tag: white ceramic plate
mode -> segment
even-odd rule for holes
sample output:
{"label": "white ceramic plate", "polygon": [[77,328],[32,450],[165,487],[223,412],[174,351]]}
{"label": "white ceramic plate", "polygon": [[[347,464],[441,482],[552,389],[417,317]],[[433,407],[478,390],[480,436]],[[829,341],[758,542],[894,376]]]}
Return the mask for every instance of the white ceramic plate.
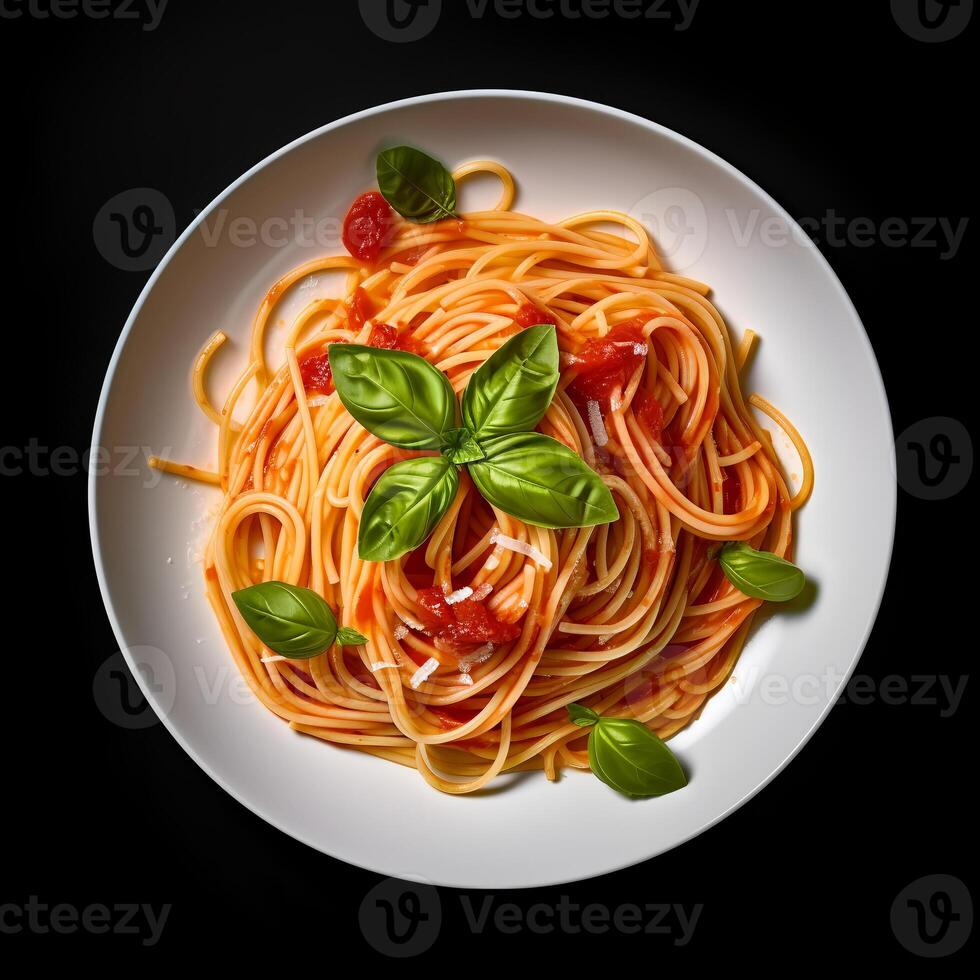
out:
{"label": "white ceramic plate", "polygon": [[[108,371],[94,427],[94,444],[110,450],[111,473],[90,478],[90,517],[95,560],[109,618],[148,699],[180,744],[221,786],[268,822],[324,853],[381,873],[459,887],[525,887],[580,879],[634,864],[676,846],[720,820],[764,786],[800,749],[833,704],[869,636],[886,579],[894,527],[893,437],[881,377],[860,320],[830,267],[772,198],[722,160],[672,131],[614,109],[558,96],[506,91],[444,93],[385,105],[327,125],[278,151],[231,185],[183,234],[151,277],[122,332]],[[737,336],[749,326],[762,336],[749,383],[785,410],[806,437],[816,463],[816,491],[798,519],[798,562],[817,586],[817,598],[806,610],[770,615],[754,633],[729,684],[672,744],[691,776],[688,788],[660,799],[632,803],[587,774],[572,772],[553,785],[539,773],[506,777],[485,794],[455,798],[434,791],[413,771],[298,735],[246,695],[204,596],[200,565],[190,559],[206,529],[200,520],[219,495],[156,475],[145,466],[148,450],[207,465],[214,459],[214,431],[190,399],[189,366],[202,341],[219,326],[233,339],[215,360],[217,395],[241,367],[252,314],[270,284],[291,267],[318,254],[338,252],[335,224],[356,194],[372,186],[376,150],[401,141],[417,144],[452,165],[472,158],[494,157],[509,166],[519,181],[517,208],[551,219],[605,207],[631,212],[651,227],[675,269],[707,282]],[[495,187],[466,185],[463,208],[492,203]],[[146,447],[131,467],[121,467],[125,447]]]}

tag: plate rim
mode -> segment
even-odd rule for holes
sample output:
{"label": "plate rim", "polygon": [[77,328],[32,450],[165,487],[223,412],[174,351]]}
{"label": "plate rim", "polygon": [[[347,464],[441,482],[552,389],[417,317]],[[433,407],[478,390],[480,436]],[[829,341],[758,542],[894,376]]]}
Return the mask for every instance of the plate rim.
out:
{"label": "plate rim", "polygon": [[[896,472],[895,439],[890,406],[882,374],[863,320],[829,261],[793,218],[767,191],[715,152],[676,131],[637,114],[599,102],[555,93],[520,89],[478,88],[435,92],[379,104],[338,118],[299,136],[261,159],[218,193],[173,242],[142,288],[121,330],[106,369],[93,424],[91,450],[96,453],[102,435],[109,396],[123,350],[147,300],[169,263],[210,214],[226,199],[258,172],[303,144],[348,124],[390,111],[432,102],[487,98],[541,101],[593,111],[643,127],[681,144],[746,186],[800,233],[804,248],[812,253],[859,327],[858,338],[876,383],[874,393],[881,407],[889,437],[888,456],[893,476]],[[875,595],[855,657],[819,715],[772,772],[728,807],[700,824],[668,847],[656,847],[644,856],[583,875],[544,879],[504,887],[515,890],[559,885],[598,877],[638,865],[677,848],[712,828],[752,799],[791,763],[824,722],[863,656],[879,613],[891,570],[896,529],[897,503],[897,481],[891,480],[887,499],[880,502],[887,511],[887,549]],[[188,743],[164,713],[160,712],[125,640],[108,585],[100,542],[97,501],[98,475],[95,467],[88,473],[87,504],[92,555],[101,596],[116,642],[146,701],[182,750],[225,792],[268,825],[320,853],[350,865],[390,878],[400,877],[384,868],[348,859],[288,829],[246,799],[220,775]],[[464,882],[432,879],[427,883],[459,889],[478,887]]]}

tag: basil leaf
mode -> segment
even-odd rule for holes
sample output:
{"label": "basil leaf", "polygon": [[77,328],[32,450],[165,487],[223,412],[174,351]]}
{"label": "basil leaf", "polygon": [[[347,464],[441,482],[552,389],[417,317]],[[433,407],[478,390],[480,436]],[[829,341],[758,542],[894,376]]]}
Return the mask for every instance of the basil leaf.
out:
{"label": "basil leaf", "polygon": [[687,778],[677,759],[663,741],[639,721],[632,719],[600,718],[591,731],[587,742],[590,765],[595,775],[612,788],[632,798],[659,796],[684,787],[687,783]]}
{"label": "basil leaf", "polygon": [[311,590],[276,581],[270,581],[231,593],[232,597],[245,622],[266,647],[278,654],[291,659],[309,659],[328,649],[333,644],[337,635],[337,623],[333,611],[321,596]]}
{"label": "basil leaf", "polygon": [[382,151],[378,156],[376,166],[379,189],[386,200],[400,215],[416,223],[426,223],[455,216],[456,202],[456,188],[451,174],[440,162],[418,149],[408,146],[398,146]]}
{"label": "basil leaf", "polygon": [[464,423],[480,438],[530,431],[538,424],[552,401],[559,378],[559,354],[555,327],[549,323],[528,327],[510,339],[489,357],[470,377],[462,399],[462,415]]}
{"label": "basil leaf", "polygon": [[461,465],[484,459],[485,453],[472,432],[467,428],[456,428],[444,434],[443,454],[454,464]]}
{"label": "basil leaf", "polygon": [[533,432],[500,436],[481,443],[487,458],[468,467],[469,473],[480,492],[491,504],[528,524],[551,528],[583,527],[615,521],[619,514],[610,492],[598,475],[576,454],[555,439]]}
{"label": "basil leaf", "polygon": [[725,575],[736,588],[747,596],[775,602],[789,601],[799,595],[805,586],[805,575],[797,566],[769,552],[757,551],[743,541],[726,543],[719,552],[718,560]]}
{"label": "basil leaf", "polygon": [[374,486],[362,510],[358,532],[358,551],[360,559],[368,561],[383,561],[395,559],[419,546],[428,536],[454,499],[459,485],[459,476],[456,467],[443,457],[422,457],[395,464],[387,469]]}
{"label": "basil leaf", "polygon": [[348,627],[341,627],[337,633],[336,642],[341,646],[359,645],[367,643],[367,637],[356,630]]}
{"label": "basil leaf", "polygon": [[454,426],[456,413],[455,394],[446,376],[420,356],[408,352],[337,343],[329,346],[329,358],[336,390],[347,411],[362,425],[376,436],[389,444],[406,449],[441,449],[444,434]]}
{"label": "basil leaf", "polygon": [[583,728],[593,725],[599,721],[600,717],[593,709],[583,705],[577,704],[571,704],[566,706],[571,721]]}

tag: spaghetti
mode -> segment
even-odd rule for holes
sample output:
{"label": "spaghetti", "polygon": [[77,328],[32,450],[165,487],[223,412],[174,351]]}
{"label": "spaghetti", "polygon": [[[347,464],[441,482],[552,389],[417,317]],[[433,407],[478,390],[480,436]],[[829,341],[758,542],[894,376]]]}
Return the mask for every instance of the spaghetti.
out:
{"label": "spaghetti", "polygon": [[[589,768],[584,731],[571,722],[565,707],[577,701],[603,714],[637,719],[665,739],[689,724],[730,675],[761,601],[735,590],[713,557],[720,542],[739,541],[791,558],[792,516],[813,487],[812,465],[802,438],[782,414],[758,396],[745,400],[738,375],[752,348],[751,331],[736,348],[704,285],[665,270],[645,229],[627,214],[599,210],[551,223],[513,211],[514,181],[501,165],[481,160],[456,170],[455,181],[486,171],[499,177],[504,189],[497,208],[424,225],[396,221],[377,260],[368,266],[349,255],[315,259],[292,270],[272,286],[254,318],[247,365],[219,410],[208,401],[205,372],[225,337],[219,331],[204,346],[195,365],[193,391],[203,411],[218,427],[218,466],[213,473],[154,458],[154,466],[220,485],[224,500],[204,559],[207,594],[238,667],[260,701],[297,731],[414,768],[438,790],[456,794],[478,790],[503,772],[541,768],[553,780],[563,767]],[[376,563],[359,560],[358,521],[373,483],[394,462],[425,454],[387,446],[352,419],[331,387],[328,349],[335,342],[401,347],[420,354],[447,375],[458,396],[475,369],[523,326],[554,323],[561,353],[561,381],[538,430],[564,443],[599,473],[620,509],[615,523],[556,531],[525,524],[490,505],[463,471],[455,498],[425,544],[400,559]],[[362,646],[333,647],[308,661],[276,658],[245,625],[230,596],[237,590],[272,579],[307,587],[324,597],[342,623],[368,638]],[[346,298],[313,298],[288,327],[283,365],[273,369],[266,357],[267,327],[281,297],[309,276],[331,269],[346,273]],[[768,434],[749,410],[751,403],[784,429],[801,455],[803,476],[796,494],[788,488]],[[450,622],[479,621],[485,631],[446,633]]]}

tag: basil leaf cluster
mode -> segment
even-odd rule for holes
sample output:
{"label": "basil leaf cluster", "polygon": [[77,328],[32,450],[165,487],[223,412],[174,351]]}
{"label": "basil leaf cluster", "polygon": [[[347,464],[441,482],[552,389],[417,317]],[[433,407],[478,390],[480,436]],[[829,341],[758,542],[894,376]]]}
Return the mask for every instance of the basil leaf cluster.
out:
{"label": "basil leaf cluster", "polygon": [[718,561],[725,575],[736,588],[747,596],[775,602],[782,602],[794,599],[802,592],[806,583],[804,573],[794,564],[772,553],[756,550],[743,541],[725,543],[719,552]]}
{"label": "basil leaf cluster", "polygon": [[315,591],[278,581],[270,581],[233,592],[232,598],[246,623],[264,645],[277,654],[292,659],[309,659],[323,652],[336,642],[342,645],[366,644],[367,638],[355,630],[346,627],[339,629],[334,613],[324,599]]}
{"label": "basil leaf cluster", "polygon": [[411,353],[345,344],[330,345],[330,361],[337,393],[350,415],[381,440],[405,449],[439,450],[440,456],[411,459],[391,466],[375,484],[362,510],[358,535],[358,553],[362,560],[378,561],[393,560],[420,546],[455,499],[459,481],[458,468],[465,465],[477,489],[492,505],[526,523],[549,528],[584,527],[616,520],[619,514],[608,487],[580,457],[557,440],[533,431],[551,404],[559,378],[557,334],[552,324],[541,324],[524,329],[495,351],[472,375],[464,391],[458,425],[456,397],[447,378],[423,358]]}
{"label": "basil leaf cluster", "polygon": [[588,752],[591,769],[598,778],[619,792],[631,798],[644,798],[663,795],[687,786],[687,778],[678,760],[664,742],[644,724],[634,719],[600,717],[593,709],[583,705],[573,704],[567,706],[570,719],[579,726],[591,728],[588,741]]}

